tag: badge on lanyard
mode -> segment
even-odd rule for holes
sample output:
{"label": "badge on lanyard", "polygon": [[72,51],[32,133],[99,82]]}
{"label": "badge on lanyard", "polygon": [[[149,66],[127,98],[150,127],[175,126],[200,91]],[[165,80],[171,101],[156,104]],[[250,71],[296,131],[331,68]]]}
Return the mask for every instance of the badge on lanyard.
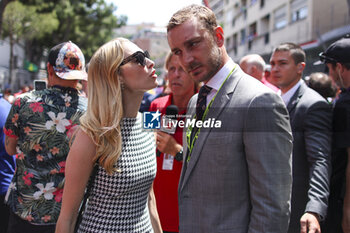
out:
{"label": "badge on lanyard", "polygon": [[162,169],[165,170],[173,170],[174,158],[174,156],[167,154],[164,153],[163,156],[163,162]]}

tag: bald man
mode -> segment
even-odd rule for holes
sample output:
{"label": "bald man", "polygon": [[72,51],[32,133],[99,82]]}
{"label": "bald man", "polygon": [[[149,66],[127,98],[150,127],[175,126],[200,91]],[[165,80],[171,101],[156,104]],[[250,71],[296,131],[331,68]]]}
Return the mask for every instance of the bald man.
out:
{"label": "bald man", "polygon": [[262,83],[270,88],[276,92],[278,91],[278,88],[270,83],[265,79],[264,74],[266,64],[264,60],[260,55],[256,54],[251,54],[244,56],[240,61],[240,66],[243,71],[248,74],[262,82]]}

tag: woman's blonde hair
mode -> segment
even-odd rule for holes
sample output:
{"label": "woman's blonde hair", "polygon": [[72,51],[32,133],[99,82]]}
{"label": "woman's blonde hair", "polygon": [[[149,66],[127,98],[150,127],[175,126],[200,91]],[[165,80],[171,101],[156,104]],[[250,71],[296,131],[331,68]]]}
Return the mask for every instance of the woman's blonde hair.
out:
{"label": "woman's blonde hair", "polygon": [[121,127],[121,122],[123,114],[122,98],[120,80],[119,67],[124,57],[123,44],[131,41],[123,38],[118,38],[108,42],[99,48],[94,54],[90,61],[88,72],[88,107],[86,113],[80,118],[82,130],[94,141],[96,148],[96,155],[94,158],[94,162],[98,159],[100,165],[110,174],[117,170],[117,167],[114,167],[121,153],[122,148]]}

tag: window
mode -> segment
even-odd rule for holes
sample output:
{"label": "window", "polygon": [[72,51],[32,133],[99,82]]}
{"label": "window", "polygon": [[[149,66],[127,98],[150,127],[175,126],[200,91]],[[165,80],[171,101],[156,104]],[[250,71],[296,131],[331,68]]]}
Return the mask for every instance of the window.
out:
{"label": "window", "polygon": [[234,18],[233,10],[230,9],[227,13],[226,11],[225,20],[225,24],[228,25],[235,26],[233,25],[232,24],[232,20],[233,22]]}
{"label": "window", "polygon": [[227,38],[226,41],[226,43],[225,43],[227,47],[228,50],[230,50],[232,45],[231,44],[231,38]]}
{"label": "window", "polygon": [[269,33],[266,33],[264,37],[264,44],[268,44],[269,42]]}
{"label": "window", "polygon": [[287,21],[287,9],[286,5],[278,9],[274,12],[274,28],[276,29],[280,29],[286,26],[288,22]]}
{"label": "window", "polygon": [[265,4],[265,0],[261,0],[260,3],[260,8],[263,8]]}
{"label": "window", "polygon": [[223,9],[224,5],[224,1],[219,1],[216,3],[211,7],[214,12],[218,12],[216,11]]}
{"label": "window", "polygon": [[307,17],[308,13],[308,11],[307,2],[302,0],[293,0],[291,3],[291,21],[294,22],[301,20]]}
{"label": "window", "polygon": [[260,28],[261,32],[260,32],[263,37],[264,35],[264,43],[267,44],[269,43],[269,30],[270,20],[270,16],[269,14],[267,15],[261,19]]}
{"label": "window", "polygon": [[307,7],[304,7],[294,12],[292,12],[292,22],[294,22],[300,20],[301,20],[307,17]]}
{"label": "window", "polygon": [[257,36],[257,24],[256,22],[252,24],[249,27],[248,43],[248,48],[249,52],[251,50],[254,38]]}
{"label": "window", "polygon": [[244,44],[246,39],[246,34],[245,29],[242,29],[241,32],[241,44]]}
{"label": "window", "polygon": [[240,11],[243,15],[245,20],[247,17],[247,0],[241,0],[241,6]]}
{"label": "window", "polygon": [[256,22],[254,23],[249,26],[249,34],[248,38],[249,40],[253,40],[257,35],[257,24]]}
{"label": "window", "polygon": [[257,1],[258,0],[251,0],[250,6],[254,5]]}
{"label": "window", "polygon": [[237,33],[233,35],[233,41],[232,39],[233,46],[233,50],[235,55],[237,55]]}

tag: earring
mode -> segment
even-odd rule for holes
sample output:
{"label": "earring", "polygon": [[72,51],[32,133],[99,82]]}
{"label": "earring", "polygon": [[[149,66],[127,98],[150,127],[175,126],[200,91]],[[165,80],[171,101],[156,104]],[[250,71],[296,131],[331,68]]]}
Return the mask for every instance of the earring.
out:
{"label": "earring", "polygon": [[125,86],[124,82],[120,81],[120,85],[122,91],[123,90],[125,89]]}

